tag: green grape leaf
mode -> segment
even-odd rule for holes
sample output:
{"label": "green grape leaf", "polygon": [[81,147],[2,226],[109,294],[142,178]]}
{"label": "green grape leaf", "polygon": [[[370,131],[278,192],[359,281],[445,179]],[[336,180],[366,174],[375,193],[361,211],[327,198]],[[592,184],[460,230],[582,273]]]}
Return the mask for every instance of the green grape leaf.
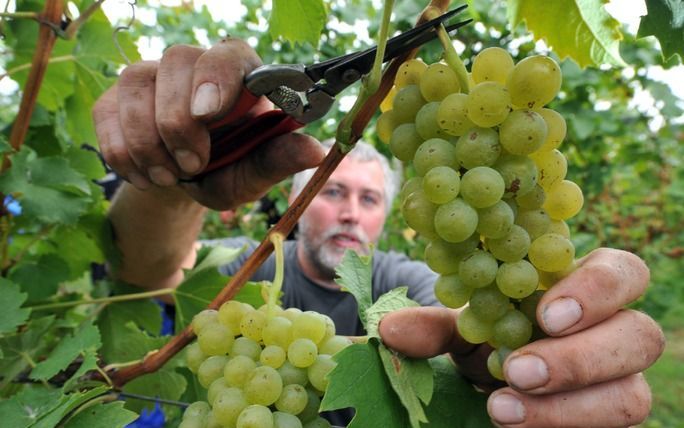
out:
{"label": "green grape leaf", "polygon": [[28,356],[35,360],[36,356],[45,354],[48,343],[44,339],[55,323],[55,317],[51,315],[46,317],[38,318],[29,321],[27,325],[18,334],[0,339],[0,348],[4,357],[0,361],[0,372],[4,378],[0,382],[0,389],[13,380],[28,368],[28,362],[24,356]]}
{"label": "green grape leaf", "polygon": [[119,401],[105,404],[101,403],[91,406],[77,414],[66,422],[64,428],[123,428],[138,418],[137,414],[131,411],[124,409],[124,402]]}
{"label": "green grape leaf", "polygon": [[525,20],[529,32],[533,33],[536,40],[544,39],[546,42],[561,59],[570,57],[583,68],[592,65],[610,64],[620,66],[626,65],[619,52],[619,44],[622,39],[619,22],[610,16],[604,9],[605,0],[580,0],[557,2],[550,2],[543,0],[508,0],[508,17],[510,24],[514,27]]}
{"label": "green grape leaf", "polygon": [[[178,400],[182,395],[187,385],[185,377],[174,370],[163,368],[155,372],[141,376],[127,383],[122,390],[126,393],[137,394],[145,396],[162,398],[168,400]],[[154,402],[131,399],[127,399],[125,405],[127,409],[137,412],[141,412],[145,408],[151,410],[154,406]],[[163,405],[164,410],[168,415],[169,406]]]}
{"label": "green grape leaf", "polygon": [[335,271],[337,275],[337,283],[342,286],[343,290],[350,292],[356,299],[358,306],[359,317],[366,329],[368,322],[367,315],[367,311],[372,305],[372,265],[370,257],[364,257],[360,256],[355,252],[348,250],[345,253],[341,263],[336,267]]}
{"label": "green grape leaf", "polygon": [[400,355],[389,349],[385,345],[380,344],[378,350],[387,376],[393,389],[401,402],[407,410],[411,427],[420,428],[420,423],[428,422],[425,412],[421,403],[429,404],[433,391],[433,376],[432,369],[428,361],[424,359],[413,359]]}
{"label": "green grape leaf", "polygon": [[[149,338],[139,329],[141,328],[151,334],[156,334],[161,330],[162,318],[159,306],[150,299],[112,303],[105,308],[97,319],[97,325],[100,330],[102,338],[102,346],[100,352],[104,360],[109,363],[118,362],[132,361],[145,355],[148,351],[161,345],[161,343],[148,344]],[[120,346],[123,342],[127,346]],[[135,325],[131,328],[130,323]]]}
{"label": "green grape leaf", "polygon": [[275,39],[281,37],[293,43],[307,42],[317,47],[321,33],[327,20],[327,14],[325,6],[322,0],[274,0],[269,21],[270,25],[270,34]]}
{"label": "green grape leaf", "polygon": [[4,278],[0,278],[0,308],[2,308],[2,317],[0,317],[0,337],[4,334],[16,331],[17,327],[26,322],[30,314],[30,309],[21,308],[22,304],[26,301],[27,294],[21,292],[18,285]]}
{"label": "green grape leaf", "polygon": [[51,353],[47,359],[37,364],[30,374],[31,378],[37,380],[49,379],[68,366],[79,355],[97,351],[101,345],[100,333],[95,325],[88,324],[71,335],[60,341]]}
{"label": "green grape leaf", "polygon": [[196,263],[192,270],[185,271],[184,281],[190,280],[196,273],[201,272],[207,269],[214,269],[232,262],[246,249],[244,248],[234,248],[222,246],[206,246],[201,248],[198,254]]}
{"label": "green grape leaf", "polygon": [[37,423],[31,426],[31,428],[52,428],[57,426],[67,415],[80,406],[96,397],[103,394],[109,390],[109,387],[105,386],[101,386],[93,389],[80,392],[75,392],[70,394],[64,395],[59,399],[57,407],[38,421]]}
{"label": "green grape leaf", "polygon": [[647,15],[641,17],[641,22],[637,33],[637,37],[655,36],[660,43],[662,49],[663,57],[666,61],[675,55],[679,55],[680,61],[684,61],[684,3],[680,0],[646,0]]}
{"label": "green grape leaf", "polygon": [[12,147],[9,143],[6,136],[1,134],[0,135],[0,154],[10,153],[14,151]]}
{"label": "green grape leaf", "polygon": [[420,306],[418,303],[407,297],[408,287],[398,287],[387,292],[379,297],[375,303],[365,311],[366,315],[366,329],[370,337],[379,337],[378,326],[383,316],[388,313],[403,308]]}
{"label": "green grape leaf", "polygon": [[439,428],[447,426],[457,428],[493,428],[491,420],[486,410],[487,395],[476,391],[473,386],[460,375],[452,362],[445,356],[440,356],[428,360],[434,372],[434,391],[432,399],[426,410],[429,423],[423,426],[427,428]]}
{"label": "green grape leaf", "polygon": [[51,253],[43,255],[36,259],[28,259],[23,261],[11,270],[9,274],[9,279],[19,285],[23,291],[28,294],[28,302],[34,302],[47,299],[55,293],[58,287],[58,284],[69,279],[70,275],[69,266],[65,260],[56,254]]}
{"label": "green grape leaf", "polygon": [[7,194],[13,194],[19,200],[26,215],[34,217],[45,223],[74,224],[78,217],[86,211],[90,198],[86,197],[91,194],[91,187],[88,179],[71,168],[66,159],[59,157],[36,158],[34,153],[25,145],[20,152],[11,157],[12,165],[0,178],[0,192]]}
{"label": "green grape leaf", "polygon": [[386,427],[400,428],[408,426],[409,422],[406,410],[395,393],[385,373],[378,349],[379,342],[371,338],[368,343],[351,345],[341,351],[332,358],[338,363],[329,375],[329,384],[321,404],[320,410],[324,411],[341,409],[352,407],[357,411],[347,428]]}

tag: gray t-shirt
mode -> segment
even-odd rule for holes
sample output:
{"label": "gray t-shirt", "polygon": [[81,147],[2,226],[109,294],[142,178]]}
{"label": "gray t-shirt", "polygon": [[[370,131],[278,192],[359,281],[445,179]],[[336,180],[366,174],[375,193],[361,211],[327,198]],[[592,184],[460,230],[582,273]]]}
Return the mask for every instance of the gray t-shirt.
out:
{"label": "gray t-shirt", "polygon": [[[358,317],[358,308],[355,298],[350,293],[339,290],[334,290],[320,286],[306,277],[302,271],[296,256],[296,241],[285,241],[284,246],[285,270],[284,274],[282,303],[284,308],[295,307],[305,311],[310,310],[330,316],[334,321],[337,333],[343,335],[364,335],[365,331]],[[407,256],[396,252],[375,251],[373,255],[372,276],[372,291],[373,301],[386,292],[401,286],[407,286],[409,297],[424,306],[440,305],[434,295],[433,288],[437,275],[424,263],[410,260]],[[220,268],[221,272],[227,275],[235,274],[258,244],[246,238],[230,238],[211,242],[212,245],[222,245],[230,247],[241,247],[247,244],[247,250],[241,254],[237,260]],[[272,254],[251,279],[254,281],[273,280],[275,272],[275,258]]]}

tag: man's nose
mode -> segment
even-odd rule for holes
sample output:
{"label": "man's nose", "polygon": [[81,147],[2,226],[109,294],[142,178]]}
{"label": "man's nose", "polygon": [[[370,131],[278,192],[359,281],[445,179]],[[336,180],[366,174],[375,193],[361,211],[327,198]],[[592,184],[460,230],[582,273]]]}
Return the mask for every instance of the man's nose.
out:
{"label": "man's nose", "polygon": [[339,216],[341,221],[347,223],[358,223],[360,219],[361,211],[360,202],[355,198],[351,197],[346,199],[340,208],[340,212]]}

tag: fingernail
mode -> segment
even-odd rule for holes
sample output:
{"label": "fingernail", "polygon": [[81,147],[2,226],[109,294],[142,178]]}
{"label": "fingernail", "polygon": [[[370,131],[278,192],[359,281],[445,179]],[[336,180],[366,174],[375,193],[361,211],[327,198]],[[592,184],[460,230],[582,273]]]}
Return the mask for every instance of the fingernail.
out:
{"label": "fingernail", "polygon": [[175,176],[167,169],[161,166],[157,166],[148,168],[148,173],[152,181],[157,185],[166,187],[175,185],[177,181]]}
{"label": "fingernail", "polygon": [[514,386],[522,390],[528,390],[545,385],[549,380],[549,375],[547,366],[544,360],[537,356],[528,354],[512,358],[506,365],[506,379]]}
{"label": "fingernail", "polygon": [[203,83],[196,90],[191,109],[192,114],[195,116],[202,116],[217,113],[219,108],[219,94],[218,87],[212,83]]}
{"label": "fingernail", "polygon": [[520,423],[525,420],[526,412],[522,402],[514,396],[509,394],[500,394],[491,399],[490,406],[490,415],[498,424],[511,424]]}
{"label": "fingernail", "polygon": [[150,188],[152,183],[140,174],[136,172],[130,172],[127,177],[129,182],[135,187],[140,190],[146,190]]}
{"label": "fingernail", "polygon": [[201,166],[201,162],[199,156],[192,152],[188,150],[181,149],[174,152],[175,157],[178,164],[182,170],[188,173],[193,173],[197,171]]}
{"label": "fingernail", "polygon": [[576,324],[582,318],[582,309],[578,302],[572,298],[564,297],[555,300],[546,306],[542,312],[542,321],[547,332],[552,333],[559,333]]}

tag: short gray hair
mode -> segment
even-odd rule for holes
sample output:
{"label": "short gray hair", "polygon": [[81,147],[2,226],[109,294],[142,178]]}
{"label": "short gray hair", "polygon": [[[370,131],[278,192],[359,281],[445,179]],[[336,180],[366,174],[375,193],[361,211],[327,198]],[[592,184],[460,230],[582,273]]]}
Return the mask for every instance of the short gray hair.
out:
{"label": "short gray hair", "polygon": [[[355,146],[346,156],[362,162],[376,161],[379,162],[383,170],[384,182],[384,191],[385,207],[387,214],[391,210],[394,199],[398,193],[401,181],[401,177],[398,168],[393,168],[390,163],[387,157],[378,151],[375,147],[368,143],[362,141],[358,141]],[[315,167],[296,173],[293,177],[291,192],[293,198],[299,194],[315,172]],[[328,152],[335,143],[335,139],[328,139],[321,143]]]}

